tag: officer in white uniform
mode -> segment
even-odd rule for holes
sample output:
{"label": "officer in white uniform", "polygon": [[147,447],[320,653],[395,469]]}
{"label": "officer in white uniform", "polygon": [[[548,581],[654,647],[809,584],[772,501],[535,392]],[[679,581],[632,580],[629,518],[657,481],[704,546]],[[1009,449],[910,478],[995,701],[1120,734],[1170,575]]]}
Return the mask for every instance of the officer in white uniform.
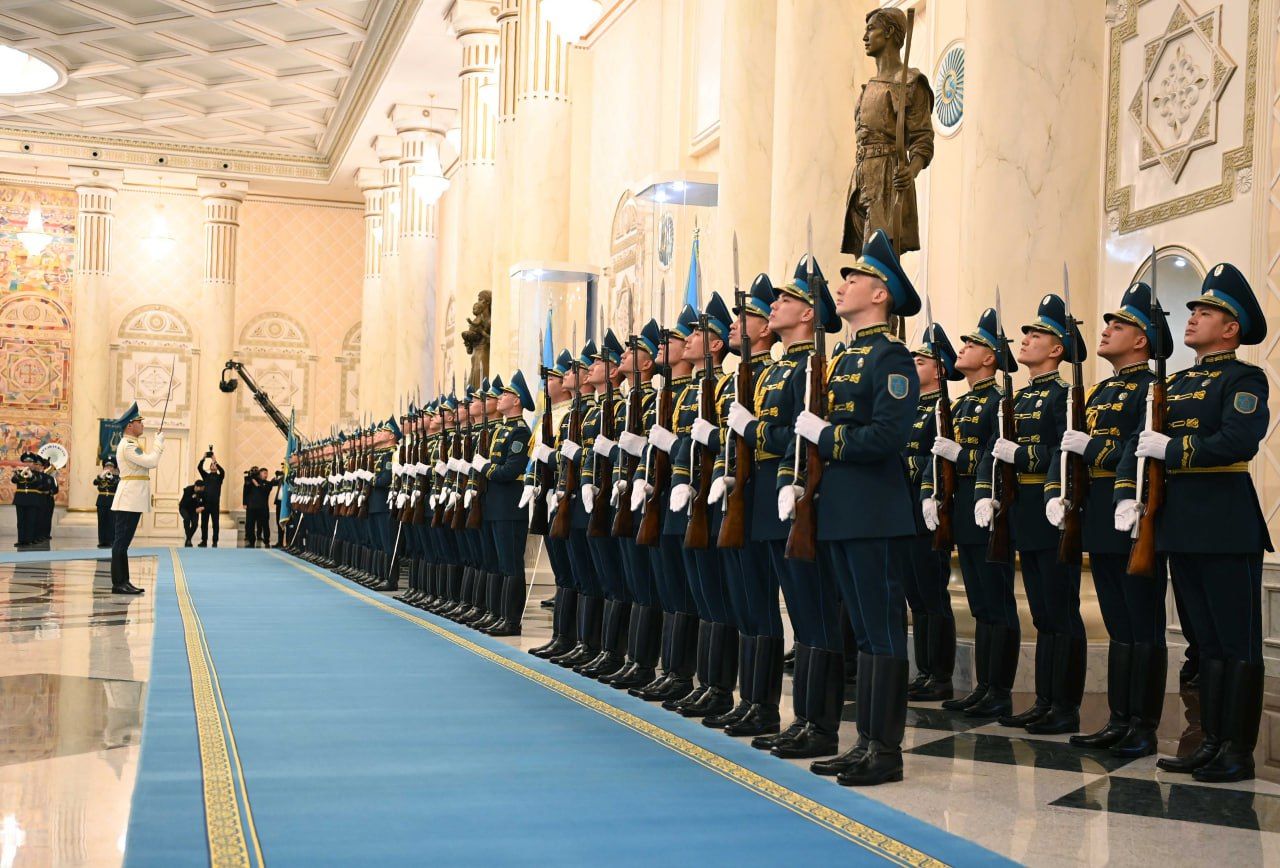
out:
{"label": "officer in white uniform", "polygon": [[144,429],[144,421],[135,402],[120,419],[124,434],[117,447],[116,457],[120,475],[120,481],[112,503],[115,522],[111,562],[112,592],[116,594],[142,594],[145,590],[131,585],[128,562],[128,551],[142,514],[150,512],[151,498],[149,471],[158,465],[164,446],[163,431],[156,433],[152,452],[145,451],[140,440]]}

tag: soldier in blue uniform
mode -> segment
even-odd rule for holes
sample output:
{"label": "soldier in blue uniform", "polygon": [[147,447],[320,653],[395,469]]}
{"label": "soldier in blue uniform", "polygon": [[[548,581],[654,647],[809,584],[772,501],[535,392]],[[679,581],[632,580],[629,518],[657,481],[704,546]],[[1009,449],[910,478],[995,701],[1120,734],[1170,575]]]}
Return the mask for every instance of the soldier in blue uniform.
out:
{"label": "soldier in blue uniform", "polygon": [[391,433],[391,441],[374,448],[372,479],[370,483],[368,515],[369,535],[372,545],[370,572],[376,581],[371,586],[378,590],[393,591],[398,588],[398,576],[391,575],[391,563],[394,535],[388,498],[392,483],[392,461],[398,444],[403,438],[402,431],[392,416],[378,427]]}
{"label": "soldier in blue uniform", "polygon": [[[1014,593],[1012,565],[987,561],[988,528],[977,525],[974,512],[978,465],[989,443],[996,439],[1000,393],[994,375],[1002,362],[1010,372],[1018,369],[1012,353],[1000,349],[996,311],[989,307],[981,316],[975,331],[965,336],[954,366],[968,381],[969,391],[952,405],[955,440],[936,435],[931,453],[955,465],[957,477],[952,509],[954,535],[968,605],[976,623],[973,654],[974,689],[965,696],[944,701],[941,707],[979,717],[1007,713],[1020,650],[1020,626]],[[926,468],[921,490],[923,516],[930,531],[938,526],[932,467]]]}
{"label": "soldier in blue uniform", "polygon": [[1069,322],[1063,299],[1051,293],[1042,298],[1035,321],[1024,327],[1017,360],[1029,371],[1031,381],[1014,396],[1014,441],[998,437],[985,455],[980,468],[974,519],[980,525],[990,525],[994,505],[992,482],[996,461],[1012,465],[1017,473],[1016,496],[1012,508],[1012,532],[1020,563],[1025,589],[1037,635],[1034,665],[1035,698],[1031,707],[1019,714],[1011,714],[1011,708],[1001,708],[1000,725],[1025,728],[1032,734],[1062,734],[1079,730],[1079,707],[1083,693],[1086,665],[1087,641],[1079,603],[1080,567],[1058,563],[1059,532],[1044,516],[1044,488],[1047,472],[1066,426],[1066,398],[1069,387],[1057,371],[1063,360],[1086,357],[1084,343],[1074,322]]}
{"label": "soldier in blue uniform", "polygon": [[1269,383],[1264,370],[1236,358],[1238,346],[1260,344],[1268,334],[1265,316],[1246,278],[1232,264],[1216,265],[1205,278],[1200,296],[1187,304],[1191,312],[1184,333],[1184,343],[1196,352],[1196,364],[1167,378],[1167,413],[1163,430],[1145,430],[1130,439],[1117,472],[1115,523],[1117,531],[1128,532],[1140,516],[1137,459],[1164,462],[1167,478],[1165,501],[1157,517],[1156,550],[1168,556],[1171,580],[1182,589],[1184,606],[1193,624],[1201,655],[1199,686],[1202,743],[1189,756],[1159,759],[1158,767],[1167,772],[1190,773],[1201,782],[1232,782],[1254,778],[1253,756],[1262,709],[1264,670],[1262,655],[1261,575],[1263,551],[1273,548],[1248,466],[1269,428]]}
{"label": "soldier in blue uniform", "polygon": [[653,487],[647,481],[658,451],[670,453],[680,436],[686,436],[693,419],[691,414],[682,424],[678,409],[684,405],[686,392],[692,388],[692,363],[685,358],[685,345],[697,322],[697,311],[685,304],[674,327],[663,334],[657,357],[658,367],[665,382],[659,388],[671,387],[673,431],[664,428],[656,418],[648,429],[645,457],[631,491],[632,508],[658,509],[663,523],[658,544],[650,548],[650,559],[664,613],[662,659],[663,675],[650,684],[629,691],[642,699],[674,705],[694,691],[694,675],[699,675],[702,691],[708,686],[705,655],[699,653],[709,639],[709,632],[699,629],[704,620],[687,575],[683,549],[683,538],[687,525],[687,513],[669,511],[670,487],[652,503]]}
{"label": "soldier in blue uniform", "polygon": [[[496,374],[486,380],[479,396],[483,404],[471,464],[467,469],[466,508],[470,511],[476,498],[480,498],[481,527],[473,530],[480,545],[482,569],[475,585],[475,614],[463,620],[477,630],[487,630],[499,620],[498,612],[504,579],[494,538],[487,530],[483,522],[484,501],[487,497],[487,481],[484,494],[480,490],[481,466],[502,431],[503,425],[498,408],[498,401],[505,387],[500,375]],[[476,418],[473,413],[472,420],[475,425]]]}
{"label": "soldier in blue uniform", "polygon": [[40,484],[40,456],[33,452],[25,452],[20,456],[21,466],[14,470],[11,479],[15,487],[13,502],[17,528],[17,539],[15,547],[21,549],[34,544],[37,540],[38,514],[42,499]]}
{"label": "soldier in blue uniform", "polygon": [[[752,474],[747,480],[744,539],[742,548],[721,550],[735,628],[739,631],[739,703],[725,716],[703,718],[704,725],[724,728],[727,735],[752,737],[777,733],[780,727],[779,707],[783,676],[784,634],[779,605],[779,579],[770,561],[770,548],[757,531],[754,513],[755,493],[761,483],[771,494],[776,492],[776,468],[779,455],[763,452],[751,444]],[[743,309],[735,308],[729,336],[730,350],[750,360],[753,385],[762,382],[773,363],[770,349],[777,338],[769,325],[770,308],[777,295],[767,274],[760,274],[752,283]],[[738,441],[728,423],[734,405],[744,408],[737,400],[739,387],[736,364],[721,400],[729,402],[729,409],[721,416],[718,427],[704,428],[702,420],[695,422],[694,439],[704,430],[717,457],[709,501],[716,506],[718,522],[723,523],[725,499],[736,482]],[[771,470],[763,480],[757,470],[761,457],[772,460]],[[758,401],[759,390],[753,386],[752,403]],[[767,524],[778,525],[775,508],[773,520]]]}
{"label": "soldier in blue uniform", "polygon": [[56,474],[49,460],[42,455],[38,455],[39,460],[38,477],[38,484],[41,494],[37,507],[35,535],[37,543],[48,543],[51,538],[51,530],[56,496],[59,491]]}
{"label": "soldier in blue uniform", "polygon": [[[919,395],[919,383],[910,351],[891,334],[889,316],[911,316],[919,311],[921,302],[883,231],[875,231],[854,266],[840,270],[844,282],[834,294],[836,311],[852,333],[847,348],[832,360],[826,377],[830,418],[824,419],[806,410],[797,415],[791,451],[798,450],[800,438],[816,445],[826,465],[818,492],[818,567],[835,577],[859,641],[858,680],[860,693],[868,683],[866,749],[836,776],[841,785],[874,785],[902,779],[901,743],[905,726],[908,661],[901,573],[908,539],[916,533],[915,510],[900,451],[910,435]],[[779,509],[784,515],[799,495],[798,486],[784,485],[779,492]]]}
{"label": "soldier in blue uniform", "polygon": [[[1083,504],[1083,549],[1087,551],[1103,621],[1109,635],[1107,688],[1110,716],[1102,728],[1092,734],[1071,736],[1071,745],[1110,750],[1119,757],[1135,758],[1156,752],[1155,731],[1161,717],[1167,667],[1165,608],[1167,580],[1163,562],[1155,577],[1136,577],[1126,574],[1131,537],[1114,529],[1114,489],[1117,470],[1125,444],[1143,424],[1142,396],[1154,378],[1149,362],[1157,345],[1166,359],[1174,346],[1163,313],[1152,309],[1151,289],[1138,282],[1125,291],[1118,310],[1106,314],[1097,353],[1111,364],[1114,373],[1090,390],[1085,409],[1086,431],[1067,430],[1062,437],[1061,451],[1081,456],[1089,471],[1089,489]],[[1060,527],[1064,513],[1060,458],[1056,454],[1049,465],[1049,478],[1045,485],[1046,515],[1050,523]]]}
{"label": "soldier in blue uniform", "polygon": [[92,480],[97,492],[96,505],[98,537],[98,548],[107,548],[111,547],[114,528],[114,523],[111,511],[111,503],[119,483],[119,472],[114,457],[107,457],[102,460],[102,471]]}
{"label": "soldier in blue uniform", "polygon": [[[924,523],[922,513],[917,512],[916,534],[909,543],[909,560],[905,574],[904,589],[911,614],[913,644],[918,675],[908,686],[908,699],[916,701],[939,701],[951,699],[956,642],[955,623],[949,590],[951,550],[935,551],[933,534]],[[931,451],[937,434],[938,402],[942,393],[939,372],[949,381],[960,381],[965,376],[955,369],[956,353],[941,324],[932,323],[930,331],[922,336],[921,345],[913,352],[921,392],[911,436],[904,451],[914,502],[919,502],[926,469],[931,469],[936,458]]]}
{"label": "soldier in blue uniform", "polygon": [[[728,593],[722,559],[714,543],[719,528],[712,521],[709,534],[710,545],[703,549],[684,549],[685,568],[695,597],[701,600],[700,612],[706,620],[699,628],[706,630],[706,690],[694,690],[675,708],[682,716],[701,718],[724,714],[734,707],[733,690],[737,677],[738,661],[737,630],[731,626]],[[699,322],[685,343],[685,358],[694,366],[694,376],[677,409],[677,428],[682,430],[687,423],[688,437],[680,437],[672,453],[673,472],[669,511],[679,513],[687,510],[702,473],[714,474],[714,466],[702,466],[695,456],[693,427],[701,417],[701,395],[704,388],[703,368],[706,362],[706,348],[711,349],[714,419],[703,420],[715,428],[722,418],[727,418],[727,401],[720,400],[732,377],[723,374],[717,375],[727,352],[731,315],[719,293],[713,293]],[[699,654],[703,653],[702,640],[699,636]]]}

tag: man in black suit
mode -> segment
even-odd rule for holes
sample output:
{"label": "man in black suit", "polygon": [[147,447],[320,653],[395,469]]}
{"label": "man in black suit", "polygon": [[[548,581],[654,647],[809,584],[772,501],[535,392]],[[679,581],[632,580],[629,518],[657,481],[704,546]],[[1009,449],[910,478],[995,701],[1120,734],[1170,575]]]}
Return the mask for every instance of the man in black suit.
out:
{"label": "man in black suit", "polygon": [[210,449],[197,465],[204,485],[204,502],[200,520],[201,528],[201,547],[207,546],[209,538],[210,524],[212,524],[213,547],[217,547],[219,536],[220,502],[222,485],[225,478],[225,472]]}
{"label": "man in black suit", "polygon": [[203,480],[197,480],[192,484],[184,487],[182,497],[179,504],[179,509],[183,523],[185,539],[184,546],[191,547],[193,536],[198,526],[200,515],[204,513],[205,484]]}
{"label": "man in black suit", "polygon": [[246,529],[248,547],[253,548],[260,542],[269,548],[269,495],[275,483],[267,479],[267,468],[255,468],[254,473],[247,479],[245,489]]}

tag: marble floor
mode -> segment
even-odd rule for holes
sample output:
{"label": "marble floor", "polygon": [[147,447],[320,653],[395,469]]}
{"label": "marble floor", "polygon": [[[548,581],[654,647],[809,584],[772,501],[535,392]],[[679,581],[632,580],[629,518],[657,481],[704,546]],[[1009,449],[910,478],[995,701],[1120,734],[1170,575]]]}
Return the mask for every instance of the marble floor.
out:
{"label": "marble floor", "polygon": [[[112,866],[121,864],[131,795],[136,777],[155,611],[150,597],[111,596],[106,560],[0,564],[0,866]],[[909,712],[905,782],[877,788],[868,795],[1025,864],[1049,866],[1091,864],[1139,865],[1168,864],[1280,865],[1280,770],[1258,758],[1261,780],[1239,785],[1204,785],[1156,771],[1153,758],[1126,763],[1065,745],[1066,737],[1034,737],[922,705]],[[1169,694],[1161,729],[1162,751],[1171,753],[1197,738],[1195,707],[1179,695]],[[550,616],[531,601],[523,636],[503,641],[523,650],[549,638]],[[1089,695],[1083,717],[1086,729],[1099,724],[1106,714],[1103,696]],[[144,556],[133,561],[135,583],[151,587],[156,561]]]}

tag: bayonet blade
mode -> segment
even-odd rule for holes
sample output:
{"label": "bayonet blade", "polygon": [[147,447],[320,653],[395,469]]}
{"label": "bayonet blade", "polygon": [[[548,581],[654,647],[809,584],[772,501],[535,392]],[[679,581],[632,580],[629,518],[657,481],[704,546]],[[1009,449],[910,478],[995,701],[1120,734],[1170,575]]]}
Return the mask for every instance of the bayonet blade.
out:
{"label": "bayonet blade", "polygon": [[732,244],[733,260],[733,278],[735,291],[735,295],[741,284],[740,277],[738,239],[736,229],[733,234]]}
{"label": "bayonet blade", "polygon": [[[808,218],[807,227],[807,280],[811,285],[814,272],[813,247],[813,227],[811,213]],[[809,290],[812,291],[812,286]]]}

